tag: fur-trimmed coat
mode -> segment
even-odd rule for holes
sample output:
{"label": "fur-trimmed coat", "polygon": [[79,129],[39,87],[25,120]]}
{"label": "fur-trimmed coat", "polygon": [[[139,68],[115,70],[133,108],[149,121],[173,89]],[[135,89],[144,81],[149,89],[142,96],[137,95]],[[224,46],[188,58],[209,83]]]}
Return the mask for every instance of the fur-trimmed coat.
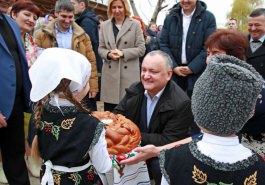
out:
{"label": "fur-trimmed coat", "polygon": [[[73,50],[78,52],[84,55],[88,59],[91,64],[91,75],[89,80],[90,88],[90,92],[98,92],[98,79],[96,62],[95,55],[93,51],[91,43],[90,38],[80,26],[78,26],[74,21],[72,25],[73,26],[72,49]],[[54,27],[55,25],[56,19],[55,21],[49,24],[38,33],[35,40],[36,45],[41,48],[45,48],[58,47],[58,45],[56,39],[56,32]]]}

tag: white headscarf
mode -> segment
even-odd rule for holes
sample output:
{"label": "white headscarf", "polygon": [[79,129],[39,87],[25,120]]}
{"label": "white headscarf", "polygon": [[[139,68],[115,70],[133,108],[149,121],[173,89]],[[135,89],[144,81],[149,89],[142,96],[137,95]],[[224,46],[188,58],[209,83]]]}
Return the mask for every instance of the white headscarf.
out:
{"label": "white headscarf", "polygon": [[[69,87],[72,93],[75,94],[81,91],[86,85],[90,77],[91,71],[91,65],[87,58],[81,54],[75,51],[67,49],[59,48],[48,48],[50,49],[45,49],[32,66],[29,71],[29,74],[32,85],[32,88],[30,94],[30,98],[33,102],[37,102],[46,96],[54,90],[58,85],[63,78],[71,80]],[[58,94],[56,99],[57,104],[58,106]]]}

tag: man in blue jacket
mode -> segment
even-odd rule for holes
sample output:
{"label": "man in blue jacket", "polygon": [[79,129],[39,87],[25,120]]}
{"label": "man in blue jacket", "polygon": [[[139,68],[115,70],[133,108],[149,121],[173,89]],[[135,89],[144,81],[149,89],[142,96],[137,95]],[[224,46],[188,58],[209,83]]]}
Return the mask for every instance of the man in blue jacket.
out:
{"label": "man in blue jacket", "polygon": [[[97,71],[99,75],[99,81],[98,79],[99,85],[99,89],[100,87],[100,80],[102,65],[102,60],[98,53],[99,41],[99,36],[98,29],[99,21],[93,10],[89,11],[88,10],[88,0],[70,0],[73,5],[75,10],[74,11],[75,17],[76,17],[75,21],[79,26],[83,28],[90,38],[92,45],[93,50],[96,58],[97,67]],[[88,101],[88,99],[85,100],[85,104],[88,104],[89,108],[93,110],[96,110],[96,99],[91,97]]]}
{"label": "man in blue jacket", "polygon": [[174,81],[186,91],[189,96],[191,96],[193,89],[194,84],[206,67],[206,50],[204,46],[204,43],[210,34],[216,30],[216,21],[214,15],[210,12],[206,10],[207,7],[205,3],[199,0],[180,0],[171,10],[168,16],[166,17],[161,35],[160,42],[160,49],[170,55],[173,61],[174,73],[172,77]]}
{"label": "man in blue jacket", "polygon": [[26,165],[24,159],[25,150],[24,131],[24,116],[22,113],[29,110],[29,94],[31,86],[28,74],[28,67],[23,46],[20,35],[20,30],[17,24],[5,14],[9,6],[11,6],[14,0],[4,1],[6,0],[0,0],[0,54],[1,58],[0,63],[0,82],[1,86],[0,101],[0,145],[4,172],[10,185],[28,185],[30,184]]}

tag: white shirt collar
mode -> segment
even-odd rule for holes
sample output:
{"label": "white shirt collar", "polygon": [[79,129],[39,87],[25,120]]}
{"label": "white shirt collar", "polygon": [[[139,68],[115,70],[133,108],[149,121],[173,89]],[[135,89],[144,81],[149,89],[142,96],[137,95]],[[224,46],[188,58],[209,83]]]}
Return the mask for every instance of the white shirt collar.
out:
{"label": "white shirt collar", "polygon": [[[265,35],[262,36],[262,37],[258,39],[261,43],[263,43],[265,39]],[[254,40],[251,38],[250,41],[251,42]]]}
{"label": "white shirt collar", "polygon": [[[165,87],[157,93],[153,98],[155,98],[155,97],[159,99],[161,96],[165,88]],[[148,98],[152,100],[152,99],[149,95],[146,89],[144,92],[144,95]]]}
{"label": "white shirt collar", "polygon": [[59,29],[58,24],[56,21],[54,25],[56,33],[60,32],[61,33],[67,33],[68,32],[72,34],[73,33],[72,24],[69,28],[69,29],[64,32]]}
{"label": "white shirt collar", "polygon": [[198,149],[199,149],[201,153],[211,158],[216,161],[227,163],[234,163],[246,159],[252,155],[252,151],[239,143],[239,140],[237,136],[235,137],[222,137],[204,133],[203,137],[201,141],[197,142]]}
{"label": "white shirt collar", "polygon": [[234,146],[240,144],[239,141],[238,137],[237,136],[233,137],[223,137],[217,136],[210,134],[204,133],[201,141],[204,142],[212,144],[220,145],[225,146]]}
{"label": "white shirt collar", "polygon": [[183,16],[189,18],[187,17],[192,17],[196,9],[196,6],[195,8],[190,15],[186,15],[183,10],[182,8],[181,11],[181,12]]}

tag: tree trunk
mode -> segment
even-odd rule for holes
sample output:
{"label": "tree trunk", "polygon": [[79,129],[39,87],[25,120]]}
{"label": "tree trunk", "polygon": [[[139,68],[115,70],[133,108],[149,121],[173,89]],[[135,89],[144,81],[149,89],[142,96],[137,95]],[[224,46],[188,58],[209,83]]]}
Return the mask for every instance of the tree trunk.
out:
{"label": "tree trunk", "polygon": [[158,14],[161,10],[162,2],[163,4],[164,0],[158,0],[157,4],[152,16],[151,20],[152,22],[156,22]]}
{"label": "tree trunk", "polygon": [[133,13],[135,16],[140,17],[138,12],[136,8],[134,0],[129,0]]}

